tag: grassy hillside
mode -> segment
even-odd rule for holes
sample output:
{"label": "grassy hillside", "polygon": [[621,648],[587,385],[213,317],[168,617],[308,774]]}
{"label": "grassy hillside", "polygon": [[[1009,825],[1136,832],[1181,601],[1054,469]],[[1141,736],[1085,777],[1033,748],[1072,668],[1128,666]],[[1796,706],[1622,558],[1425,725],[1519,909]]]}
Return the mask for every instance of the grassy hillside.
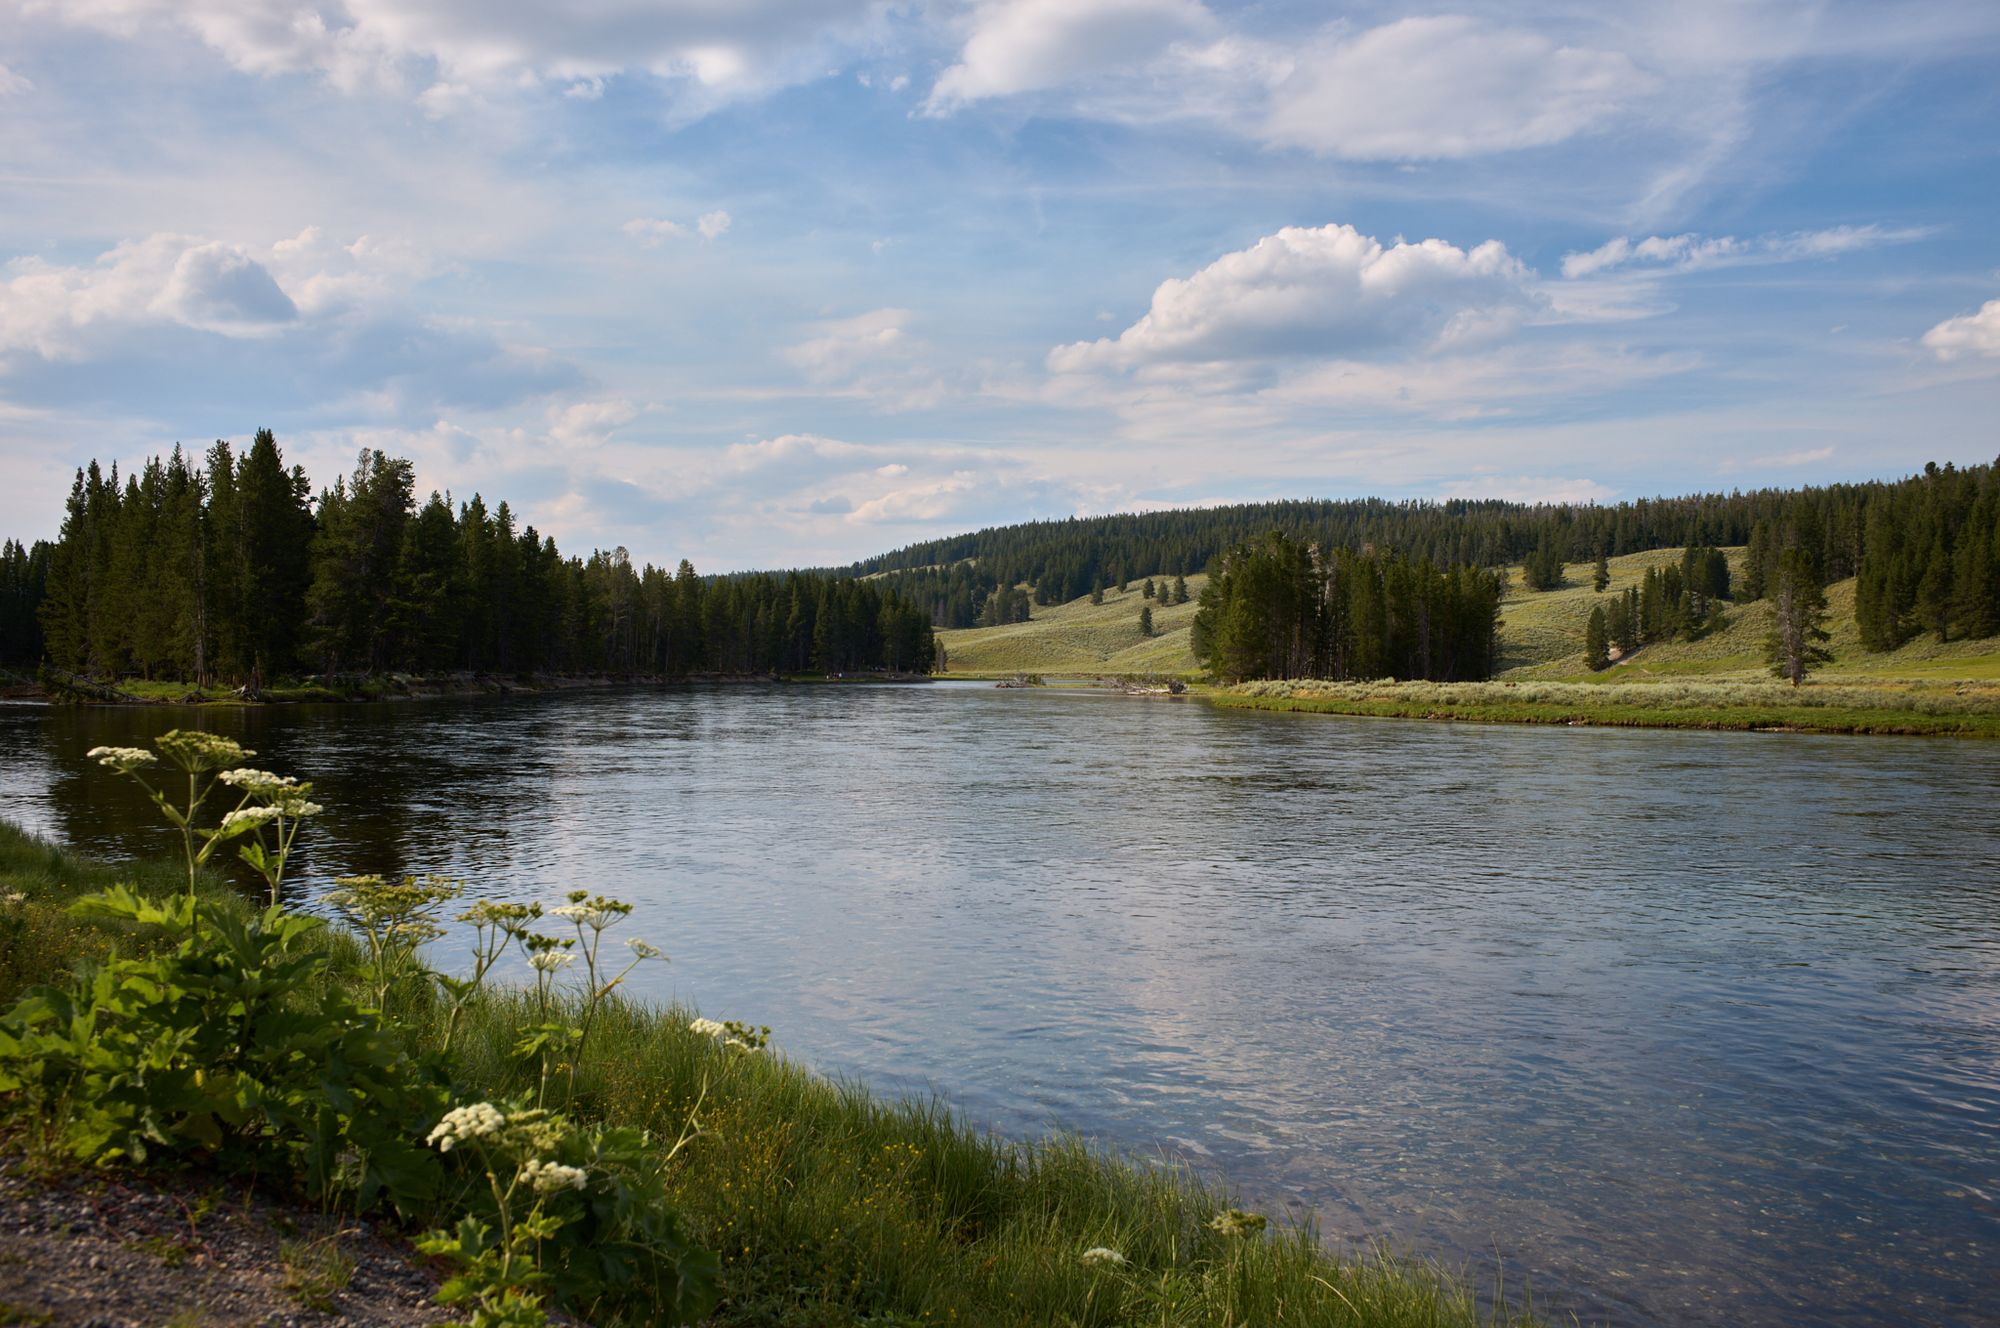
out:
{"label": "grassy hillside", "polygon": [[[1030,672],[1050,674],[1193,674],[1198,672],[1189,643],[1191,624],[1205,577],[1188,577],[1189,602],[1168,607],[1143,597],[1144,576],[1134,579],[1124,593],[1107,588],[1102,605],[1093,605],[1087,596],[1059,606],[1036,606],[1029,622],[1000,627],[942,631],[937,634],[946,648],[950,673],[979,675]],[[1152,607],[1155,636],[1143,637],[1138,626],[1141,608]],[[1170,577],[1155,577],[1155,585],[1171,587]]]}
{"label": "grassy hillside", "polygon": [[[1769,680],[1762,644],[1773,623],[1770,602],[1724,606],[1725,625],[1699,640],[1647,645],[1598,674],[1587,669],[1583,651],[1584,632],[1592,607],[1639,583],[1648,569],[1679,563],[1680,551],[1657,550],[1609,560],[1611,582],[1602,596],[1590,588],[1590,564],[1572,564],[1568,586],[1542,593],[1526,589],[1519,567],[1511,569],[1511,590],[1502,607],[1500,680],[1574,681],[1610,684],[1699,678],[1732,681]],[[1814,679],[1831,682],[2000,680],[2000,639],[1940,644],[1926,635],[1893,652],[1875,653],[1863,648],[1854,617],[1854,583],[1850,578],[1828,587],[1831,663],[1814,673]],[[1743,549],[1727,550],[1733,575],[1741,575]]]}
{"label": "grassy hillside", "polygon": [[[1590,588],[1591,565],[1571,564],[1568,586],[1547,593],[1529,590],[1519,566],[1509,569],[1511,590],[1501,606],[1499,679],[1506,681],[1569,681],[1601,684],[1707,680],[1742,682],[1769,680],[1761,649],[1773,618],[1769,602],[1724,607],[1724,625],[1699,640],[1647,645],[1600,674],[1588,671],[1583,654],[1584,629],[1593,606],[1640,583],[1648,569],[1680,563],[1680,550],[1656,550],[1611,559],[1609,587],[1601,595]],[[1188,634],[1204,577],[1191,577],[1189,604],[1154,609],[1156,636],[1147,641],[1138,632],[1142,577],[1123,595],[1107,590],[1104,605],[1092,605],[1087,598],[1036,610],[1031,622],[1004,627],[941,632],[953,674],[1062,673],[1198,673]],[[1833,662],[1814,673],[1815,679],[1859,684],[1910,681],[2000,681],[2000,639],[1939,644],[1927,636],[1881,655],[1862,648],[1854,618],[1854,582],[1848,579],[1828,587]],[[1730,549],[1732,575],[1741,575],[1743,549]]]}

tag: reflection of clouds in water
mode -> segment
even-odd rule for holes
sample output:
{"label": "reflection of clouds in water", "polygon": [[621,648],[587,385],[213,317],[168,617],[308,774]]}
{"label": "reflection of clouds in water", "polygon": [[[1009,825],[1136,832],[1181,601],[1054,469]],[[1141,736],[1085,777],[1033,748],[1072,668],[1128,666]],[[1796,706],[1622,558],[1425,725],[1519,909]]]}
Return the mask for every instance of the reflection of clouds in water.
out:
{"label": "reflection of clouds in water", "polygon": [[[1986,812],[2000,754],[1978,745],[1741,735],[1510,729],[1228,714],[1189,703],[938,686],[927,688],[677,688],[251,713],[238,718],[262,765],[320,780],[330,812],[312,827],[309,872],[321,876],[396,855],[498,898],[548,901],[574,885],[641,901],[628,928],[673,956],[632,975],[635,993],[772,1024],[789,1052],[884,1087],[946,1090],[972,1118],[1020,1134],[1063,1123],[1143,1151],[1162,1145],[1224,1171],[1262,1205],[1312,1201],[1337,1236],[1392,1235],[1460,1260],[1500,1255],[1548,1301],[1626,1322],[1808,1322],[1837,1303],[1864,1317],[1919,1291],[1940,1306],[1970,1304],[1968,1243],[2000,1238],[2000,1223],[1963,1196],[2000,1188],[1967,1168],[2000,1128],[2000,930],[1977,890],[2000,872],[2000,843]],[[115,849],[152,813],[62,755],[172,723],[154,712],[0,714],[9,805],[43,806],[68,837]],[[1862,1247],[1840,1238],[1859,1219],[1876,1234]]]}

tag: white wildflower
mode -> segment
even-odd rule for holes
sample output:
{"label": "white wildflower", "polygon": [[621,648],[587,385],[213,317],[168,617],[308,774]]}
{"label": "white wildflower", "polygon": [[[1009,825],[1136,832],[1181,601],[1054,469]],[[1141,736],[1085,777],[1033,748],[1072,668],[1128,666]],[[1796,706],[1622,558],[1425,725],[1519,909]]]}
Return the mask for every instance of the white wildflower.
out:
{"label": "white wildflower", "polygon": [[528,1184],[539,1193],[551,1193],[564,1189],[583,1190],[587,1181],[587,1172],[583,1169],[549,1161],[533,1160],[524,1165],[519,1172],[519,1180]]}
{"label": "white wildflower", "polygon": [[563,951],[547,950],[532,955],[529,959],[530,966],[538,972],[553,973],[570,966],[576,959],[575,954]]}
{"label": "white wildflower", "polygon": [[688,1025],[690,1031],[702,1036],[715,1037],[725,1035],[728,1031],[727,1026],[721,1022],[706,1018],[697,1018]]}
{"label": "white wildflower", "polygon": [[639,960],[648,960],[658,958],[665,958],[663,951],[647,942],[637,938],[631,938],[626,941],[627,946]]}
{"label": "white wildflower", "polygon": [[1084,1251],[1080,1256],[1080,1261],[1085,1267],[1122,1266],[1128,1261],[1119,1251],[1100,1246]]}
{"label": "white wildflower", "polygon": [[248,768],[237,768],[223,771],[217,777],[220,781],[258,796],[271,797],[297,787],[298,782],[295,777],[278,775],[272,772]]}
{"label": "white wildflower", "polygon": [[238,834],[257,829],[277,818],[280,814],[277,808],[266,806],[235,809],[224,816],[220,825],[220,833],[225,836]]}
{"label": "white wildflower", "polygon": [[724,1045],[726,1049],[747,1053],[754,1052],[757,1048],[750,1043],[736,1036],[730,1036],[724,1039]]}
{"label": "white wildflower", "polygon": [[18,905],[24,902],[26,897],[23,892],[9,892],[4,898],[6,903],[10,905]]}
{"label": "white wildflower", "polygon": [[245,758],[256,754],[231,739],[210,732],[174,730],[156,739],[155,746],[170,762],[184,770],[198,772],[238,767]]}
{"label": "white wildflower", "polygon": [[496,1133],[506,1125],[506,1119],[498,1109],[489,1103],[482,1102],[457,1108],[447,1113],[427,1138],[427,1142],[436,1145],[441,1152],[449,1152],[455,1144]]}
{"label": "white wildflower", "polygon": [[282,816],[293,819],[303,819],[320,814],[324,809],[322,805],[299,797],[280,798],[270,805]]}
{"label": "white wildflower", "polygon": [[144,749],[123,747],[99,746],[88,751],[87,756],[97,760],[101,766],[126,773],[154,764],[156,759],[154,754]]}
{"label": "white wildflower", "polygon": [[571,904],[552,907],[546,910],[547,916],[565,919],[590,930],[600,931],[612,925],[619,915],[609,909],[582,904]]}

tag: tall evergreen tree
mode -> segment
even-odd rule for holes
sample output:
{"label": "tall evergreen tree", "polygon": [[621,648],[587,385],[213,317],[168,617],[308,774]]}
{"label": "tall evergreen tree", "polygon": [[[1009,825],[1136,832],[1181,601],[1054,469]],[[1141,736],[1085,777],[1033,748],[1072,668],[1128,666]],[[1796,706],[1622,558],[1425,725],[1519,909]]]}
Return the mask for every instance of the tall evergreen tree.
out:
{"label": "tall evergreen tree", "polygon": [[1774,608],[1774,626],[1766,641],[1766,655],[1774,673],[1798,687],[1811,669],[1832,659],[1822,644],[1831,638],[1824,627],[1827,602],[1810,554],[1795,545],[1783,551],[1777,560],[1771,596]]}

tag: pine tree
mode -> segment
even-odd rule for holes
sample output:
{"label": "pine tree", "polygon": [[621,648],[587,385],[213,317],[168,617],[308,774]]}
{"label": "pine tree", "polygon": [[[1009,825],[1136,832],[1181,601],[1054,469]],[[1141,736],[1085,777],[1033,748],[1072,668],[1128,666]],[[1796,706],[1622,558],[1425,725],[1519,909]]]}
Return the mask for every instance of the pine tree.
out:
{"label": "pine tree", "polygon": [[1594,671],[1601,671],[1609,666],[1609,637],[1606,614],[1602,605],[1593,607],[1587,625],[1585,637],[1585,654],[1587,667]]}
{"label": "pine tree", "polygon": [[1151,638],[1154,634],[1154,629],[1151,605],[1142,606],[1139,618],[1139,629],[1142,637]]}
{"label": "pine tree", "polygon": [[1156,593],[1155,582],[1149,577],[1143,582],[1142,595],[1144,599],[1150,600],[1154,598]]}
{"label": "pine tree", "polygon": [[1600,551],[1593,568],[1592,581],[1593,590],[1599,593],[1605,591],[1608,586],[1610,578],[1607,555]]}
{"label": "pine tree", "polygon": [[1767,659],[1776,675],[1788,679],[1795,688],[1801,684],[1811,668],[1832,658],[1822,644],[1830,638],[1825,628],[1826,598],[1809,553],[1795,545],[1784,550],[1777,560],[1772,587],[1775,622],[1765,644]]}
{"label": "pine tree", "polygon": [[1172,603],[1177,604],[1183,604],[1189,602],[1189,594],[1184,574],[1176,574],[1173,592],[1174,597]]}
{"label": "pine tree", "polygon": [[1102,605],[1104,602],[1104,588],[1102,583],[1094,584],[1091,592],[1090,601],[1092,605]]}

